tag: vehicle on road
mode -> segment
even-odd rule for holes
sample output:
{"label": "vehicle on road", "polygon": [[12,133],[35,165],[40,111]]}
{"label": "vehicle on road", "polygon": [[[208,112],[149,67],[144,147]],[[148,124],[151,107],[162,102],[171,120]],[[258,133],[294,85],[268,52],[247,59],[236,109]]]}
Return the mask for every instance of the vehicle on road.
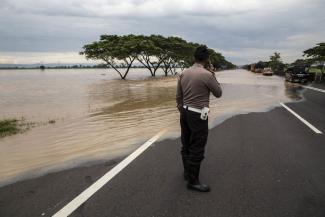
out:
{"label": "vehicle on road", "polygon": [[307,71],[305,66],[291,66],[285,70],[285,80],[290,82],[294,82],[305,83],[308,81],[309,75],[308,71]]}
{"label": "vehicle on road", "polygon": [[254,63],[250,65],[250,71],[254,72],[255,73],[262,73],[265,66],[265,62],[259,61],[258,63]]}
{"label": "vehicle on road", "polygon": [[255,64],[251,64],[250,66],[250,70],[251,72],[255,72]]}
{"label": "vehicle on road", "polygon": [[261,61],[255,64],[255,71],[253,72],[258,73],[262,73],[264,68],[264,65]]}
{"label": "vehicle on road", "polygon": [[268,67],[269,68],[264,68],[262,74],[266,76],[272,76],[273,74],[273,73],[272,69]]}

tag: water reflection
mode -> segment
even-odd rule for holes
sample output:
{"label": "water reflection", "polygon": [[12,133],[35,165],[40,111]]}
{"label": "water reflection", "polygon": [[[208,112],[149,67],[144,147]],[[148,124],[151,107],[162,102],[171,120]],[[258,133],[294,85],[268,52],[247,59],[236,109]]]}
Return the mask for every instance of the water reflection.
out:
{"label": "water reflection", "polygon": [[301,85],[293,83],[285,82],[284,81],[285,89],[285,95],[289,98],[297,101],[302,99],[302,94],[301,94],[304,90],[304,89]]}

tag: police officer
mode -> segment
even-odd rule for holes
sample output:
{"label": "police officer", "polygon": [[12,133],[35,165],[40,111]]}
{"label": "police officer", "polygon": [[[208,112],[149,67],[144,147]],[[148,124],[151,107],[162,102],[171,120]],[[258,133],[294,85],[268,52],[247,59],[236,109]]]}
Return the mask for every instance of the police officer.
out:
{"label": "police officer", "polygon": [[209,107],[209,101],[210,91],[217,98],[221,97],[222,93],[220,85],[216,79],[214,73],[204,68],[204,67],[209,61],[209,52],[206,46],[201,46],[196,49],[194,56],[195,62],[193,66],[185,70],[179,77],[178,81],[176,98],[177,106],[180,112],[181,137],[182,145],[181,152],[184,168],[184,179],[188,181],[187,188],[190,189],[202,192],[206,192],[210,191],[209,186],[200,183],[199,178],[200,165],[204,157],[204,151],[208,135],[208,119],[201,113]]}

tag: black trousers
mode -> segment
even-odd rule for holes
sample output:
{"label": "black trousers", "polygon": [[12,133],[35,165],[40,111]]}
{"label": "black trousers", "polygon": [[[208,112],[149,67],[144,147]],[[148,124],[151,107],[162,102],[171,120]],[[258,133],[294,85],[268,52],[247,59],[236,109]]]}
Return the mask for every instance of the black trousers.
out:
{"label": "black trousers", "polygon": [[[200,114],[195,112],[189,111],[183,108],[181,112],[180,120],[181,130],[181,138],[182,144],[181,153],[184,165],[185,172],[191,171],[191,168],[195,167],[199,169],[201,161],[204,159],[205,146],[206,146],[208,134],[208,120],[203,120],[200,118]],[[198,174],[193,174],[194,176],[198,176]],[[195,172],[198,173],[199,171]]]}

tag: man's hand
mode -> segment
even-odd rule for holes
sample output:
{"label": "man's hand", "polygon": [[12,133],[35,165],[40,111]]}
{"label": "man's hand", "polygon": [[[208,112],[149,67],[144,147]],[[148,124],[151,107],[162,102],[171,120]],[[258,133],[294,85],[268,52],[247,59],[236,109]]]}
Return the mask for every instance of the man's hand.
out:
{"label": "man's hand", "polygon": [[212,72],[214,72],[214,66],[210,63],[208,67],[208,70]]}
{"label": "man's hand", "polygon": [[214,67],[211,63],[208,63],[205,67],[206,70],[210,71],[213,75],[214,76],[215,76]]}

